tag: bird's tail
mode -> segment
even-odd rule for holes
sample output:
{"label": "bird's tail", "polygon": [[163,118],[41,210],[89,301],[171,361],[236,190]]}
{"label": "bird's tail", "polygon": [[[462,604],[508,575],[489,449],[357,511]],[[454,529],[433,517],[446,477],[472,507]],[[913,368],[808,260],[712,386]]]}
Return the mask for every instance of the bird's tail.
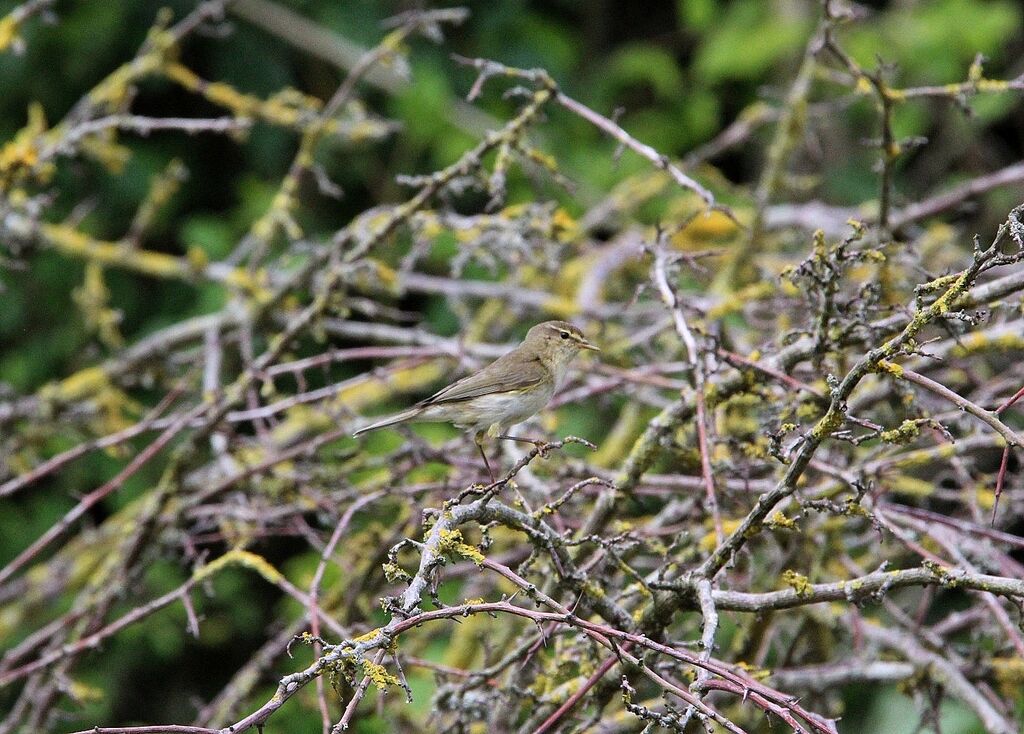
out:
{"label": "bird's tail", "polygon": [[411,408],[356,430],[352,435],[357,436],[369,432],[411,420],[418,416],[421,411],[417,408]]}

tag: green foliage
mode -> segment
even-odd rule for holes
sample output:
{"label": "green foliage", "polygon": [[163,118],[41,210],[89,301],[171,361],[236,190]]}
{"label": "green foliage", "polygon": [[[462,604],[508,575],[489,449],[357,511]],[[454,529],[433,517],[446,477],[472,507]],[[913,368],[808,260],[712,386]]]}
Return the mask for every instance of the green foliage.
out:
{"label": "green foliage", "polygon": [[707,23],[707,34],[702,42],[695,61],[695,70],[700,78],[713,83],[728,80],[754,80],[762,78],[778,62],[790,59],[795,61],[810,28],[812,20],[810,15],[777,13],[771,3],[754,0],[738,0],[725,6],[713,23]]}
{"label": "green foliage", "polygon": [[1008,0],[936,0],[932,2],[908,4],[873,18],[868,24],[857,27],[843,36],[844,43],[856,60],[864,66],[874,66],[878,57],[899,67],[899,84],[937,84],[957,81],[963,78],[967,67],[979,52],[996,63],[1000,63],[1007,43],[1018,33],[1022,23],[1021,6]]}

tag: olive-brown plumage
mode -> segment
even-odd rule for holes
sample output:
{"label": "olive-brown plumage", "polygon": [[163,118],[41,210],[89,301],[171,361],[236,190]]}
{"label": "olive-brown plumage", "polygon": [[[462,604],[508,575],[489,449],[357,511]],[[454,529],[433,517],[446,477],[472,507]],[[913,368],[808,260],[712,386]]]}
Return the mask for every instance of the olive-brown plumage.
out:
{"label": "olive-brown plumage", "polygon": [[473,433],[485,462],[490,467],[481,445],[484,436],[514,438],[503,435],[509,428],[533,416],[547,404],[566,374],[570,362],[582,349],[600,351],[589,342],[578,328],[564,321],[548,321],[532,327],[520,345],[477,372],[453,383],[405,411],[368,425],[356,431],[355,435],[406,422],[448,422]]}

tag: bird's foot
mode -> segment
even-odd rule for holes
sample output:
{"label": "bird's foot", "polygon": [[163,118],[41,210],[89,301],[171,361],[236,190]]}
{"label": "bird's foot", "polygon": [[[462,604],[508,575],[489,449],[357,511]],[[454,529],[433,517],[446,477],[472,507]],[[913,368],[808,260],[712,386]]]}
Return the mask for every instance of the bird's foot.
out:
{"label": "bird's foot", "polygon": [[546,458],[549,451],[557,446],[545,440],[526,437],[522,437],[506,435],[499,435],[495,438],[502,440],[508,440],[516,442],[532,444],[541,458]]}

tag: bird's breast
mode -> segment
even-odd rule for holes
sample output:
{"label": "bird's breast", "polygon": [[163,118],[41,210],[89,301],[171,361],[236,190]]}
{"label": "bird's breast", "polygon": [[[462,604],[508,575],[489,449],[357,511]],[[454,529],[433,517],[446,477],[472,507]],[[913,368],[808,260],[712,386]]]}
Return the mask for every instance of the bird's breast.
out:
{"label": "bird's breast", "polygon": [[549,386],[541,385],[525,391],[496,393],[477,397],[469,401],[472,414],[478,427],[499,426],[502,431],[532,416],[543,409],[554,393],[554,383]]}

